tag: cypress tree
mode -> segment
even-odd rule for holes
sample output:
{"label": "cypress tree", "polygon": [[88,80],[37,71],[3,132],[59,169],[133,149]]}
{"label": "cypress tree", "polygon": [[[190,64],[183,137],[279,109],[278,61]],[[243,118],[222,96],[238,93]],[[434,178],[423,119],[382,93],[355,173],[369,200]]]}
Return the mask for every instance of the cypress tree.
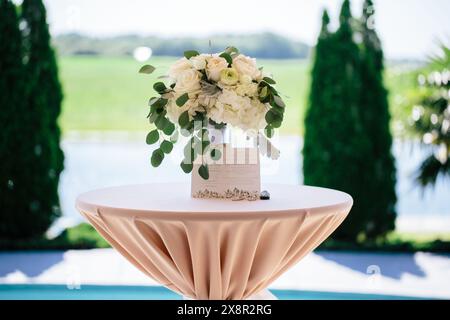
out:
{"label": "cypress tree", "polygon": [[303,161],[304,183],[310,185],[325,186],[327,182],[325,174],[330,166],[330,160],[328,154],[322,151],[324,147],[332,142],[332,138],[329,135],[329,126],[332,125],[332,118],[325,116],[331,113],[333,109],[328,89],[333,85],[328,76],[331,67],[333,66],[328,56],[332,48],[331,35],[329,29],[329,17],[328,12],[324,9],[322,17],[322,25],[317,44],[314,51],[313,64],[311,72],[311,87],[309,95],[308,106],[305,116],[305,129],[303,153]]}
{"label": "cypress tree", "polygon": [[28,229],[28,222],[32,225],[33,221],[27,221],[29,210],[29,202],[27,201],[28,187],[27,175],[24,171],[30,164],[28,139],[23,134],[23,130],[26,126],[27,112],[24,107],[25,83],[24,77],[25,73],[22,61],[22,43],[16,7],[8,0],[0,0],[0,68],[1,72],[0,79],[0,172],[0,238],[7,239],[18,237]]}
{"label": "cypress tree", "polygon": [[[309,184],[341,190],[352,195],[354,199],[354,205],[348,217],[332,236],[336,239],[355,241],[365,228],[366,218],[365,208],[370,204],[364,197],[364,178],[367,165],[371,160],[366,158],[369,150],[369,143],[360,119],[359,109],[361,86],[359,49],[353,40],[352,19],[349,1],[344,0],[340,14],[340,25],[337,32],[326,37],[327,49],[322,55],[316,54],[312,75],[312,84],[305,126],[304,167],[305,184]],[[317,65],[325,65],[323,73],[319,73]],[[322,58],[328,61],[317,61]],[[324,76],[328,79],[319,79]]]}
{"label": "cypress tree", "polygon": [[370,152],[367,157],[369,162],[365,177],[366,177],[365,198],[369,203],[365,209],[367,220],[365,227],[365,233],[368,238],[374,238],[385,235],[389,231],[395,229],[395,220],[396,214],[395,210],[396,196],[395,190],[396,176],[394,159],[391,152],[392,140],[389,126],[390,118],[387,93],[383,83],[383,53],[380,41],[374,28],[374,8],[372,0],[364,0],[361,24],[362,43],[361,54],[361,82],[362,86],[360,108],[361,121],[370,142]]}
{"label": "cypress tree", "polygon": [[50,45],[50,37],[46,21],[45,8],[40,0],[24,0],[21,8],[22,12],[21,18],[23,22],[22,53],[19,58],[25,62],[24,71],[26,87],[21,97],[24,109],[19,115],[16,125],[20,127],[20,132],[15,140],[21,150],[15,156],[15,169],[20,177],[13,181],[14,185],[14,202],[6,214],[11,218],[5,225],[6,232],[2,232],[2,237],[10,239],[41,237],[60,213],[59,206],[58,190],[59,176],[63,168],[63,153],[59,146],[59,129],[56,121],[59,114],[62,97],[61,88],[58,80],[55,56]]}
{"label": "cypress tree", "polygon": [[55,175],[58,178],[63,169],[64,163],[64,155],[59,145],[61,133],[57,121],[60,114],[63,97],[62,88],[59,80],[57,63],[54,51],[51,45],[51,38],[46,18],[46,10],[42,0],[24,0],[22,6],[22,18],[25,23],[24,38],[25,53],[27,64],[27,69],[36,87],[41,86],[39,90],[45,98],[47,105],[47,111],[50,117],[48,123],[55,145],[55,154],[56,158]]}

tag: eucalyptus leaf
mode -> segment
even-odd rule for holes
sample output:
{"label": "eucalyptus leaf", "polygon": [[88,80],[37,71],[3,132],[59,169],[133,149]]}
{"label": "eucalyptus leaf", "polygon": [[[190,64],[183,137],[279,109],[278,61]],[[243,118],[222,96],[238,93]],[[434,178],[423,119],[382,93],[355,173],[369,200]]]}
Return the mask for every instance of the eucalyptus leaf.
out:
{"label": "eucalyptus leaf", "polygon": [[161,94],[165,92],[167,89],[164,83],[162,82],[156,82],[153,86],[154,90],[159,93]]}
{"label": "eucalyptus leaf", "polygon": [[157,97],[153,97],[149,99],[148,105],[151,106],[160,98]]}
{"label": "eucalyptus leaf", "polygon": [[156,127],[160,130],[163,131],[168,124],[169,126],[170,121],[165,118],[166,117],[161,115],[156,119],[155,123]]}
{"label": "eucalyptus leaf", "polygon": [[202,146],[201,151],[203,155],[206,151],[207,151],[210,144],[210,141],[205,140],[203,141],[202,142]]}
{"label": "eucalyptus leaf", "polygon": [[261,90],[259,96],[264,99],[266,96],[267,98],[268,90],[267,86],[264,86]]}
{"label": "eucalyptus leaf", "polygon": [[210,155],[211,155],[211,159],[214,161],[218,161],[221,157],[222,154],[220,150],[218,149],[212,149]]}
{"label": "eucalyptus leaf", "polygon": [[220,57],[224,58],[228,63],[230,65],[231,65],[233,60],[230,54],[226,52],[222,52],[224,53],[220,54]]}
{"label": "eucalyptus leaf", "polygon": [[239,54],[239,50],[235,47],[234,46],[230,46],[226,48],[225,52],[231,55],[234,54]]}
{"label": "eucalyptus leaf", "polygon": [[268,138],[272,138],[274,134],[275,130],[269,125],[268,126],[267,125],[265,129],[265,133],[267,137]]}
{"label": "eucalyptus leaf", "polygon": [[[275,111],[271,109],[268,111],[267,112],[265,116],[265,119],[268,124],[272,124],[277,121],[281,121],[282,118],[280,114],[279,114]],[[275,127],[274,125],[273,127]]]}
{"label": "eucalyptus leaf", "polygon": [[153,151],[151,158],[151,165],[154,167],[158,167],[162,162],[164,158],[164,154],[162,150],[161,149],[157,149]]}
{"label": "eucalyptus leaf", "polygon": [[180,115],[178,122],[181,128],[184,128],[188,126],[190,121],[189,114],[187,110]]}
{"label": "eucalyptus leaf", "polygon": [[169,154],[173,149],[173,143],[167,140],[165,140],[161,143],[160,148],[164,153]]}
{"label": "eucalyptus leaf", "polygon": [[164,98],[160,98],[153,102],[153,104],[151,106],[156,109],[160,109],[164,107],[164,105],[165,107],[168,101],[169,100]]}
{"label": "eucalyptus leaf", "polygon": [[278,106],[282,108],[286,107],[285,106],[285,103],[284,102],[278,95],[274,95],[273,97],[274,101],[276,104]]}
{"label": "eucalyptus leaf", "polygon": [[156,143],[159,139],[159,134],[158,130],[155,129],[148,133],[147,137],[146,138],[146,143],[150,145]]}
{"label": "eucalyptus leaf", "polygon": [[273,79],[268,77],[264,77],[263,80],[264,81],[270,84],[276,84],[276,83]]}
{"label": "eucalyptus leaf", "polygon": [[198,56],[199,54],[199,52],[195,50],[189,50],[184,52],[184,57],[185,55],[186,59],[189,59],[195,56]]}
{"label": "eucalyptus leaf", "polygon": [[207,164],[203,164],[199,167],[198,171],[199,175],[205,180],[208,180],[209,178],[209,169]]}
{"label": "eucalyptus leaf", "polygon": [[154,72],[156,68],[153,66],[149,65],[145,65],[140,68],[139,73],[148,74],[150,74]]}
{"label": "eucalyptus leaf", "polygon": [[189,99],[189,95],[188,93],[184,93],[184,94],[177,98],[176,101],[177,106],[182,107]]}
{"label": "eucalyptus leaf", "polygon": [[181,169],[182,167],[183,172],[184,172],[188,174],[188,173],[192,172],[193,168],[193,166],[192,162],[190,163],[185,163],[185,160],[183,160],[180,164]]}
{"label": "eucalyptus leaf", "polygon": [[168,122],[162,130],[163,130],[164,134],[168,135],[168,136],[172,135],[172,134],[175,130],[175,126],[172,122],[168,121]]}
{"label": "eucalyptus leaf", "polygon": [[195,160],[197,156],[197,154],[194,149],[194,145],[191,141],[193,140],[189,140],[189,141],[185,146],[183,151],[185,160],[189,160],[185,162],[188,163],[188,162],[193,163]]}
{"label": "eucalyptus leaf", "polygon": [[275,128],[279,128],[281,126],[282,122],[282,118],[278,119],[277,119],[271,123],[271,126]]}
{"label": "eucalyptus leaf", "polygon": [[159,116],[160,115],[156,112],[151,112],[150,114],[149,121],[150,123],[154,123]]}
{"label": "eucalyptus leaf", "polygon": [[271,103],[272,108],[270,109],[273,111],[277,113],[278,115],[283,116],[285,109],[281,107],[280,107],[274,103]]}

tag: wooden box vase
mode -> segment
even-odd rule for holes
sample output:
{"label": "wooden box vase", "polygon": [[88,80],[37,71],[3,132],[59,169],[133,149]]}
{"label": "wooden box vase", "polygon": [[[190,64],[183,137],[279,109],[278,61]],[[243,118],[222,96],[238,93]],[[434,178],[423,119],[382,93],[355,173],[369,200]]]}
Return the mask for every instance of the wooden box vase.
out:
{"label": "wooden box vase", "polygon": [[191,178],[191,196],[195,198],[213,198],[235,200],[255,200],[259,199],[261,189],[259,152],[256,147],[250,148],[241,148],[233,147],[227,143],[217,144],[213,148],[220,149],[222,156],[217,160],[207,159],[209,171],[209,179],[205,180],[199,175],[198,170],[201,164],[201,161],[194,162],[194,166]]}

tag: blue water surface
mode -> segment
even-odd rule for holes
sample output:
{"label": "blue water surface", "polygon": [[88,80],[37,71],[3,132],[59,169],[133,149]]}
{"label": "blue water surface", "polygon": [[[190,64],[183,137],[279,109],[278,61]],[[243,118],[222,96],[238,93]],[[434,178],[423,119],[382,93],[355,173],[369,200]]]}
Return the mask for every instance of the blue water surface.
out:
{"label": "blue water surface", "polygon": [[[48,285],[32,284],[20,285],[17,284],[13,285],[0,285],[0,300],[181,300],[181,296],[161,286],[112,286],[84,285],[79,288],[72,288],[62,285]],[[331,292],[288,290],[270,290],[279,300],[402,300],[421,299],[416,297],[370,294]]]}

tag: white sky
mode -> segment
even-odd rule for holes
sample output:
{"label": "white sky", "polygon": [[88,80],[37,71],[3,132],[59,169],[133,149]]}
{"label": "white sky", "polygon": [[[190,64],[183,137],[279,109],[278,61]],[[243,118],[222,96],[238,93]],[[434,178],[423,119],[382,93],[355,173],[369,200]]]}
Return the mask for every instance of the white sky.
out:
{"label": "white sky", "polygon": [[[111,36],[119,34],[135,33],[143,35],[182,36],[206,36],[216,33],[248,33],[264,31],[272,31],[293,39],[301,40],[311,45],[315,43],[320,24],[322,8],[327,7],[335,25],[342,0],[160,0],[156,1],[146,0],[45,0],[52,33],[57,34],[69,32],[78,32],[94,36]],[[425,58],[435,47],[436,40],[449,42],[450,36],[450,0],[374,0],[376,11],[376,26],[384,46],[385,53],[388,58]],[[360,15],[362,0],[352,0],[353,15]]]}

